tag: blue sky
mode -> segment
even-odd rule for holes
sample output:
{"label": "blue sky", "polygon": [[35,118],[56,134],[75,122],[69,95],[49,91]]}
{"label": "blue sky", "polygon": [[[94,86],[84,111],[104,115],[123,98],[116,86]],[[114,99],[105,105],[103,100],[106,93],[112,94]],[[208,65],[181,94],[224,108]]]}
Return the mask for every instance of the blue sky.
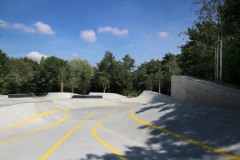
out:
{"label": "blue sky", "polygon": [[101,60],[106,50],[110,51],[115,55],[117,59],[121,59],[125,54],[130,54],[135,60],[138,65],[143,62],[152,59],[161,59],[166,52],[180,53],[179,46],[185,43],[184,36],[178,37],[179,33],[191,27],[196,17],[190,9],[194,0],[0,0],[0,8],[1,12],[0,17],[0,48],[11,57],[19,57],[26,56],[37,59],[42,56],[55,56],[69,60],[76,58],[86,59],[93,65]]}

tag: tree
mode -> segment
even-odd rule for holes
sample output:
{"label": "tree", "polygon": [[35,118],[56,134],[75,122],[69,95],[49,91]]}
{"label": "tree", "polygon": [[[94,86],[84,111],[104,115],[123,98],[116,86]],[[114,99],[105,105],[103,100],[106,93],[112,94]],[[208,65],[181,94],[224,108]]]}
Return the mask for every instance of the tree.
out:
{"label": "tree", "polygon": [[18,58],[20,59],[14,58],[10,58],[8,62],[9,72],[9,76],[10,74],[12,81],[14,78],[16,87],[14,88],[14,92],[18,93],[21,92],[32,92],[32,87],[31,83],[33,79],[34,75],[34,70],[33,65],[34,61],[27,58]]}
{"label": "tree", "polygon": [[198,20],[200,23],[207,22],[212,22],[216,23],[217,27],[216,33],[215,34],[217,35],[217,39],[215,39],[215,80],[218,81],[222,81],[222,63],[223,45],[222,28],[221,9],[224,4],[224,0],[196,0],[194,4],[202,5],[201,6],[201,8],[196,12],[198,15]]}
{"label": "tree", "polygon": [[61,85],[61,92],[64,92],[64,81],[66,80],[67,74],[67,68],[68,67],[64,66],[60,68],[59,81],[61,82],[59,82]]}
{"label": "tree", "polygon": [[181,72],[181,70],[178,63],[178,56],[171,53],[167,53],[163,58],[162,63],[162,70],[164,75],[163,82],[163,88],[162,86],[163,93],[170,94],[171,90],[171,76],[174,75],[179,75]]}
{"label": "tree", "polygon": [[76,87],[77,91],[85,95],[90,87],[91,80],[93,76],[93,67],[89,64],[87,60],[75,59],[69,62],[69,69],[70,75],[69,82],[68,82],[72,88],[72,93]]}
{"label": "tree", "polygon": [[6,53],[4,53],[1,49],[0,52],[0,94],[7,94],[9,91],[7,85],[8,87],[8,80],[7,75],[9,70],[8,69],[8,63],[9,59]]}
{"label": "tree", "polygon": [[223,58],[224,59],[223,64],[223,81],[232,84],[236,85],[240,85],[240,35],[240,14],[239,10],[240,6],[240,1],[238,0],[227,0],[223,1],[225,2],[221,10],[221,17],[223,24],[224,47],[224,51]]}
{"label": "tree", "polygon": [[122,59],[124,67],[129,71],[132,71],[135,67],[134,62],[135,64],[135,61],[130,55],[126,54]]}
{"label": "tree", "polygon": [[180,66],[184,75],[187,75],[205,79],[210,80],[214,80],[214,61],[215,47],[214,47],[216,36],[214,33],[216,30],[216,24],[212,22],[205,22],[201,23],[197,23],[195,27],[193,28],[188,28],[188,30],[186,33],[189,37],[189,39],[185,45],[181,46],[181,54],[179,59],[180,61]]}
{"label": "tree", "polygon": [[59,81],[59,78],[61,74],[61,68],[66,67],[67,65],[67,61],[64,60],[56,57],[54,56],[50,56],[52,57],[43,58],[41,59],[40,64],[40,75],[41,87],[46,88],[42,91],[47,92],[53,91],[52,92],[60,91],[60,87],[61,85]]}
{"label": "tree", "polygon": [[4,53],[0,48],[0,78],[4,77],[8,72],[8,67],[7,62],[8,64],[9,59],[6,53]]}
{"label": "tree", "polygon": [[108,79],[110,79],[110,75],[104,72],[98,72],[96,76],[97,82],[99,86],[103,88],[103,93],[105,93],[107,88],[108,88],[110,84],[110,80]]}
{"label": "tree", "polygon": [[154,78],[155,78],[156,85],[158,86],[158,92],[161,93],[161,84],[163,77],[163,75],[161,69],[159,69],[159,71],[155,74]]}
{"label": "tree", "polygon": [[[136,72],[138,84],[139,86],[142,90],[146,88],[146,89],[151,90],[155,90],[155,86],[159,86],[158,87],[158,92],[160,87],[159,85],[161,81],[161,79],[156,79],[156,74],[161,72],[162,68],[161,67],[161,62],[160,60],[156,60],[152,59],[151,61],[142,63],[138,68]],[[158,78],[160,78],[159,76]],[[157,85],[156,84],[157,82]]]}

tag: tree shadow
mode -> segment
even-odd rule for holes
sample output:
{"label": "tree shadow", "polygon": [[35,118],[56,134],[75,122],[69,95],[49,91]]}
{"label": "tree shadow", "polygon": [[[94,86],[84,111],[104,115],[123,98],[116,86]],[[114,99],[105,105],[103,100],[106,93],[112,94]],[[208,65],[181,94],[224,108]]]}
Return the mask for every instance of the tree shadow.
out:
{"label": "tree shadow", "polygon": [[[158,126],[163,126],[167,129],[184,136],[198,141],[213,147],[222,149],[231,154],[238,154],[240,157],[240,145],[237,147],[232,147],[240,144],[240,120],[239,111],[229,109],[206,106],[202,106],[195,104],[177,100],[167,96],[157,96],[148,104],[144,107],[138,109],[135,113],[137,118],[138,117],[146,112],[152,113],[158,116],[158,118],[149,122],[146,116],[144,120]],[[145,142],[146,147],[132,146],[125,146],[126,150],[123,154],[123,156],[130,160],[172,160],[185,160],[216,159],[222,160],[227,158],[195,145],[186,142],[180,139],[144,125],[140,125],[142,126],[135,128],[139,131],[144,130],[148,132],[148,137]],[[120,158],[113,154],[96,155],[89,154],[82,160],[113,160]],[[137,133],[141,135],[141,132]]]}

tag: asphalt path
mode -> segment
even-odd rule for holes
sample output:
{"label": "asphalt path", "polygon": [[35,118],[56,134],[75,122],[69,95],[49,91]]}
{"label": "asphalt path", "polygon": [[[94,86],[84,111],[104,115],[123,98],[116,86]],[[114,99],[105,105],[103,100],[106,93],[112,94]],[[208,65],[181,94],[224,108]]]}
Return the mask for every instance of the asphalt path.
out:
{"label": "asphalt path", "polygon": [[111,96],[109,93],[107,98],[99,99],[75,99],[52,97],[17,99],[2,98],[0,112],[0,159],[3,160],[116,160],[165,160],[174,159],[187,160],[213,159],[226,160],[240,160],[240,131],[239,127],[240,121],[239,111],[199,105],[176,100],[166,96],[152,92],[145,92],[138,97],[134,98],[127,98],[120,96]]}

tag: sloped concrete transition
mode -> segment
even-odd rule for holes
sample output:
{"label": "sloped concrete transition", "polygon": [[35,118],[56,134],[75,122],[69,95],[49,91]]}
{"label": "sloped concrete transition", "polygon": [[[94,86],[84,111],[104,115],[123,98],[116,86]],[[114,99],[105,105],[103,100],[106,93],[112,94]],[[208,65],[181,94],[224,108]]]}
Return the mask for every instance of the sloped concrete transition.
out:
{"label": "sloped concrete transition", "polygon": [[50,93],[45,97],[23,98],[7,98],[7,96],[0,95],[0,160],[42,160],[46,159],[51,160],[113,160],[117,159],[142,160],[196,160],[200,159],[209,160],[225,160],[229,159],[240,160],[240,120],[239,111],[223,108],[219,108],[200,105],[177,100],[168,96],[145,90],[142,94],[134,98],[128,98],[121,95],[109,93],[90,93],[90,95],[102,95],[103,99],[80,99],[76,98],[72,99],[73,93]]}

